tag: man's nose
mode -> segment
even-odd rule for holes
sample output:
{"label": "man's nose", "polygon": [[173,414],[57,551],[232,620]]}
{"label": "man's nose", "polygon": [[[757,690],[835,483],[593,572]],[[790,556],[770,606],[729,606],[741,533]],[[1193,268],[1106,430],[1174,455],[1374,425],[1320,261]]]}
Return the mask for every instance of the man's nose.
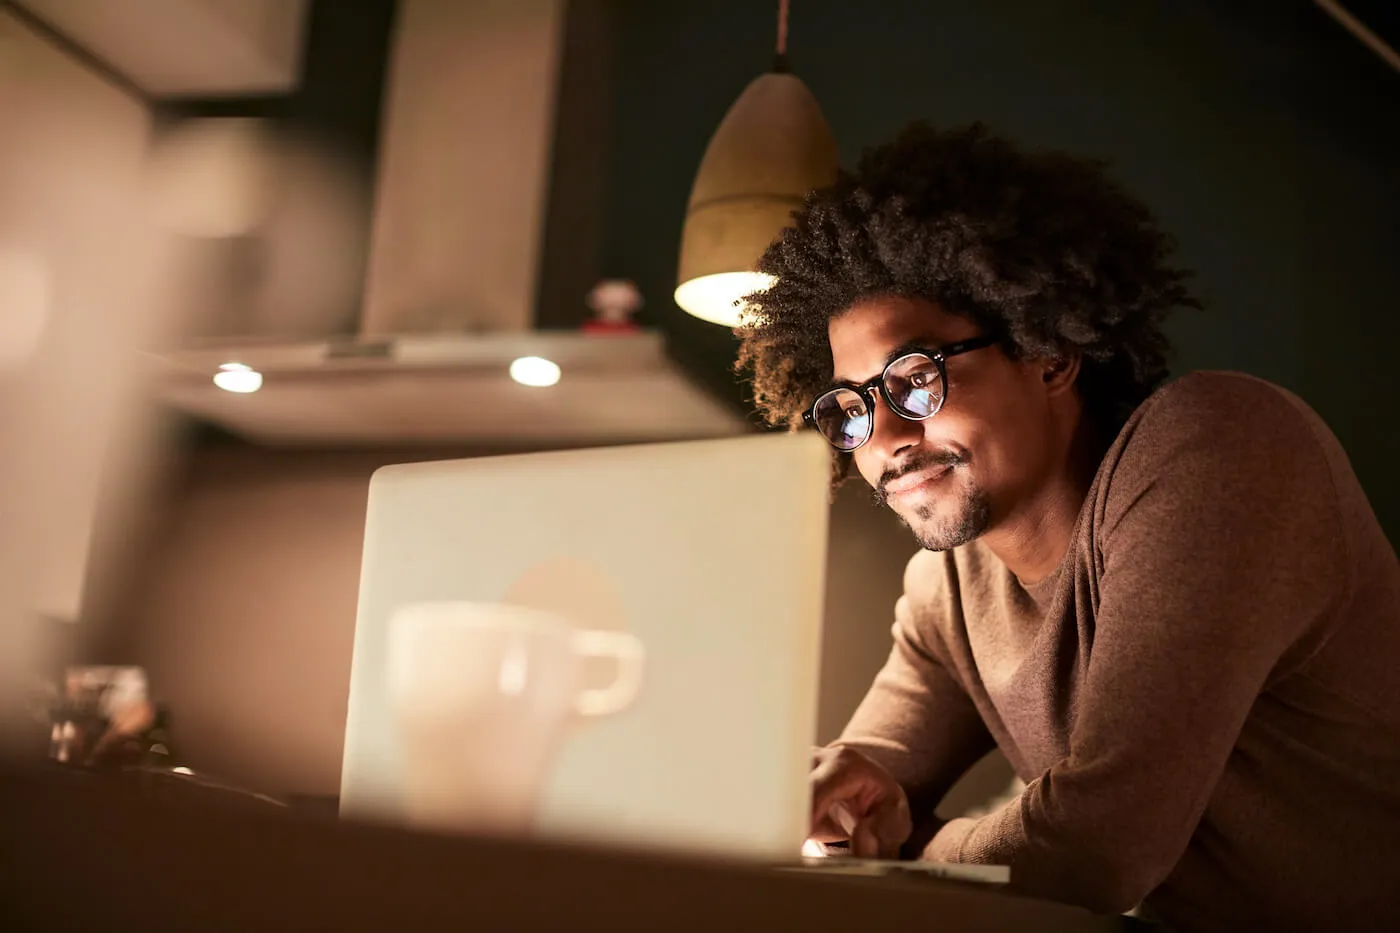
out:
{"label": "man's nose", "polygon": [[917,445],[923,437],[923,422],[908,420],[898,415],[887,403],[882,393],[875,391],[872,411],[874,418],[873,430],[870,445],[888,462],[905,449]]}

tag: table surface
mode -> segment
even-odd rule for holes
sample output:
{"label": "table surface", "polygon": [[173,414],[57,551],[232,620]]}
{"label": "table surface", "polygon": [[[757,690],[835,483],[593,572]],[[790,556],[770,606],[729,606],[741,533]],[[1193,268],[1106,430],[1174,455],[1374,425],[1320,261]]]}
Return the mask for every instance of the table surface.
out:
{"label": "table surface", "polygon": [[983,886],[921,877],[864,878],[782,871],[757,865],[546,843],[437,836],[310,815],[233,795],[154,786],[148,782],[8,767],[0,772],[0,879],[0,928],[38,931],[101,928],[213,932],[226,930],[375,931],[421,928],[644,931],[758,931],[818,929],[855,923],[863,930],[1100,931],[1123,929],[1128,922]]}

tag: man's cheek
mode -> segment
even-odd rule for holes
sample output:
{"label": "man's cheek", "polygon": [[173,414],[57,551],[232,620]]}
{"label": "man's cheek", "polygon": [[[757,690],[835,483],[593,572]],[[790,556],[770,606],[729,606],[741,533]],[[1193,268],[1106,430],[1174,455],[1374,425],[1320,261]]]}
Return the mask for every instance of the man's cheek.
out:
{"label": "man's cheek", "polygon": [[859,450],[853,456],[856,468],[865,482],[873,489],[877,484],[881,473],[880,464],[873,462],[872,457],[862,456]]}

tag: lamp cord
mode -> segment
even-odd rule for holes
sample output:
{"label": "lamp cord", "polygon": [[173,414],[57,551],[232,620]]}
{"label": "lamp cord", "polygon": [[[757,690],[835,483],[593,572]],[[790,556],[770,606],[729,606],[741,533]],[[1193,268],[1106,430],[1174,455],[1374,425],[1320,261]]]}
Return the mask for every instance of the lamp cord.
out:
{"label": "lamp cord", "polygon": [[779,0],[777,26],[777,36],[775,53],[774,70],[778,72],[786,72],[790,70],[787,59],[787,47],[789,0]]}
{"label": "lamp cord", "polygon": [[1316,5],[1338,22],[1338,23],[1394,69],[1400,72],[1400,53],[1388,44],[1335,0],[1315,0]]}

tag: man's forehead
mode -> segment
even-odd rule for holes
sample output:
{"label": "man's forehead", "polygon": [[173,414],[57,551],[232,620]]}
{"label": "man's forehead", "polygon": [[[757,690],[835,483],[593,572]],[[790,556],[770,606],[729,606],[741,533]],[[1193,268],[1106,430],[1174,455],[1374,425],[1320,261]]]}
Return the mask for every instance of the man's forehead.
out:
{"label": "man's forehead", "polygon": [[836,382],[862,383],[880,375],[888,364],[898,357],[913,350],[938,347],[940,340],[925,336],[917,336],[891,343],[873,341],[862,344],[860,351],[838,355],[833,349],[833,373]]}
{"label": "man's forehead", "polygon": [[971,324],[926,304],[921,307],[905,299],[895,302],[858,305],[830,321],[829,327],[834,379],[839,382],[861,383],[878,376],[890,360],[901,352],[917,347],[933,348],[971,335]]}

